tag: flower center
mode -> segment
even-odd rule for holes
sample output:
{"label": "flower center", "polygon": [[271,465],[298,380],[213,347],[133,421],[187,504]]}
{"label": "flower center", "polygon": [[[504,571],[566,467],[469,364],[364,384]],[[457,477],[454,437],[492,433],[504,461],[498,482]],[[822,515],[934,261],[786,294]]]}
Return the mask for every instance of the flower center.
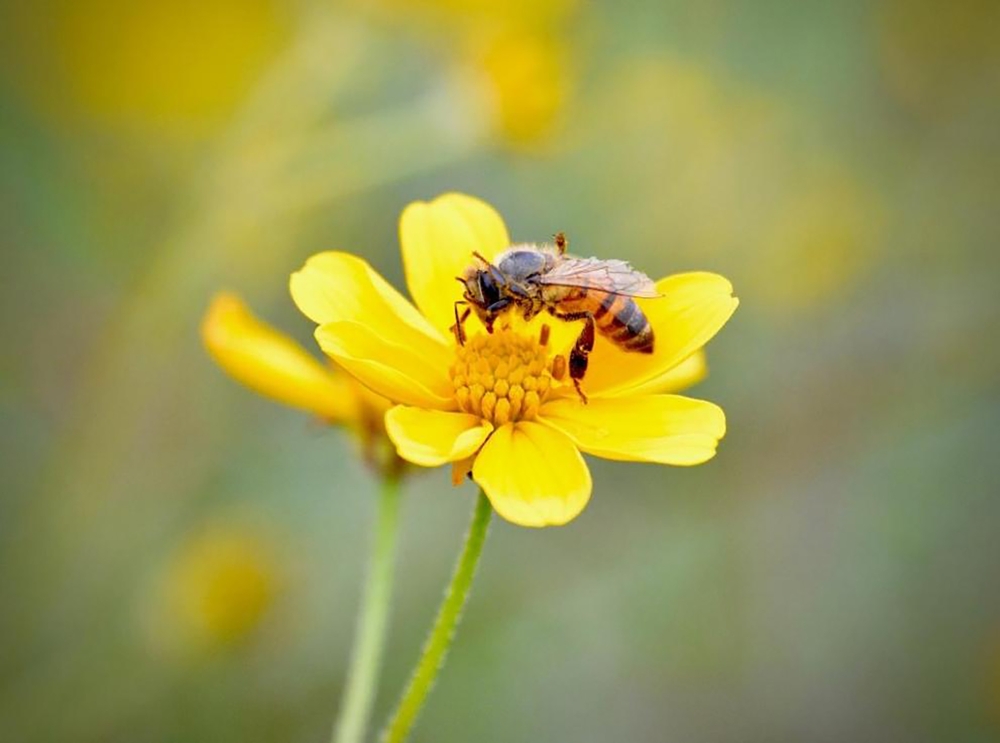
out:
{"label": "flower center", "polygon": [[468,339],[465,344],[456,348],[455,360],[450,369],[450,375],[458,404],[463,411],[476,415],[498,426],[513,421],[533,419],[548,395],[554,378],[559,379],[565,371],[565,359],[557,356],[550,362],[547,344],[547,328],[543,328],[541,339],[525,336],[508,329],[499,328],[492,334],[480,334]]}

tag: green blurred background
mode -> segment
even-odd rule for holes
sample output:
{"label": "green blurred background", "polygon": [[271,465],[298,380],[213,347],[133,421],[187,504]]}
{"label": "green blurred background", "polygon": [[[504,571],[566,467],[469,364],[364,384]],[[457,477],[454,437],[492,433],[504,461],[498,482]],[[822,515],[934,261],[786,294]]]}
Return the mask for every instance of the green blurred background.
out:
{"label": "green blurred background", "polygon": [[[482,0],[127,2],[6,2],[0,14],[0,410],[3,416],[0,512],[0,733],[2,741],[321,741],[327,737],[344,675],[377,487],[345,435],[247,392],[215,367],[199,343],[198,324],[212,292],[227,287],[312,348],[311,327],[289,301],[286,276],[315,251],[334,248],[360,253],[402,287],[395,222],[404,204],[451,189],[473,193],[498,206],[517,240],[540,240],[565,229],[579,253],[627,258],[654,276],[693,268],[731,277],[743,305],[709,349],[711,377],[694,392],[725,407],[730,430],[714,462],[691,470],[593,461],[594,499],[581,517],[565,528],[534,531],[496,522],[464,627],[415,735],[415,741],[986,741],[1000,737],[1000,354],[1000,43],[1000,3],[976,2],[709,3],[518,1],[500,7]],[[453,490],[443,469],[408,480],[391,636],[377,718],[387,713],[416,657],[472,508],[472,485]]]}

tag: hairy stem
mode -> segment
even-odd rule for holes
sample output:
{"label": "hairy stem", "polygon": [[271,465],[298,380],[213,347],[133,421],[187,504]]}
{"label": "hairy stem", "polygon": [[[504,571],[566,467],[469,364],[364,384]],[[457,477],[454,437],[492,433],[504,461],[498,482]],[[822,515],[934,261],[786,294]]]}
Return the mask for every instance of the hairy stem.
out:
{"label": "hairy stem", "polygon": [[454,637],[455,631],[468,598],[487,534],[492,514],[492,507],[484,494],[480,492],[466,536],[464,546],[445,594],[432,629],[424,646],[422,654],[405,691],[396,709],[382,733],[382,743],[401,743],[406,740],[421,710],[443,664]]}
{"label": "hairy stem", "polygon": [[387,476],[383,483],[378,503],[378,511],[370,566],[357,619],[355,641],[342,700],[339,719],[334,729],[332,743],[363,743],[376,694],[390,606],[398,527],[399,499],[399,479]]}

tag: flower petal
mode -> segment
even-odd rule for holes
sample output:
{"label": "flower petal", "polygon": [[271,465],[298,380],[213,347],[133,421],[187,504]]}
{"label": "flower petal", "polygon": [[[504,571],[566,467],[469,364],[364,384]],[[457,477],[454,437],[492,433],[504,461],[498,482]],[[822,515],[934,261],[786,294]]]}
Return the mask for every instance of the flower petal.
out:
{"label": "flower petal", "polygon": [[494,431],[478,455],[473,466],[473,478],[484,490],[495,510],[504,518],[518,525],[536,527],[565,524],[577,516],[588,503],[592,487],[590,473],[578,450],[564,434],[535,422],[522,421],[515,424],[507,424]]}
{"label": "flower petal", "polygon": [[629,390],[629,395],[662,394],[679,392],[692,386],[704,380],[708,372],[706,355],[703,349],[699,350],[677,365],[662,374],[647,381]]}
{"label": "flower petal", "polygon": [[386,431],[394,444],[400,457],[421,466],[432,467],[467,458],[475,453],[493,430],[493,425],[471,414],[424,409],[399,405],[388,411],[385,418]]}
{"label": "flower petal", "polygon": [[290,279],[290,291],[295,303],[305,315],[320,325],[332,322],[349,321],[365,324],[372,333],[389,342],[404,346],[419,346],[422,350],[439,349],[445,340],[413,305],[409,302],[361,258],[343,252],[326,252],[312,256],[298,272],[293,273]]}
{"label": "flower petal", "polygon": [[401,216],[399,229],[402,254],[409,292],[424,315],[444,334],[454,323],[454,302],[462,297],[461,285],[455,280],[474,261],[473,252],[477,251],[489,260],[509,246],[510,240],[502,218],[491,206],[476,198],[458,193],[446,193],[429,202],[414,202],[406,207]]}
{"label": "flower petal", "polygon": [[655,335],[655,351],[651,354],[627,353],[600,336],[590,357],[590,364],[583,386],[588,395],[615,395],[628,393],[664,375],[703,346],[719,331],[736,309],[738,301],[732,294],[732,284],[722,276],[704,272],[693,272],[666,277],[656,284],[663,297],[637,300],[653,327]]}
{"label": "flower petal", "polygon": [[315,336],[322,350],[367,387],[392,401],[421,407],[445,410],[454,409],[455,403],[447,366],[451,351],[438,342],[429,352],[419,346],[401,345],[375,334],[368,325],[357,322],[343,321],[327,323],[316,329]]}
{"label": "flower petal", "polygon": [[202,322],[201,331],[206,348],[215,360],[230,376],[259,393],[282,403],[311,412],[331,421],[348,422],[356,416],[356,401],[346,374],[338,374],[320,362],[293,340],[256,318],[240,298],[232,294],[222,293],[214,298]]}
{"label": "flower petal", "polygon": [[539,420],[566,434],[582,451],[613,460],[653,462],[676,465],[700,464],[714,456],[718,441],[725,435],[726,423],[722,409],[710,402],[674,395],[645,395],[616,398],[592,398],[586,406],[574,398],[559,398],[547,402],[540,411]]}

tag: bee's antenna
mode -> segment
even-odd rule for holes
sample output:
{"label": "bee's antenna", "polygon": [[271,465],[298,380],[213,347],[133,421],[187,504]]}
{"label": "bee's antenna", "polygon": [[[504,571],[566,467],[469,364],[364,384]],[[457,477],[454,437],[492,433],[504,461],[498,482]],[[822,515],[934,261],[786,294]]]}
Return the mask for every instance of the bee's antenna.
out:
{"label": "bee's antenna", "polygon": [[473,256],[479,260],[487,266],[492,268],[493,264],[488,260],[480,253],[478,251],[474,251]]}

